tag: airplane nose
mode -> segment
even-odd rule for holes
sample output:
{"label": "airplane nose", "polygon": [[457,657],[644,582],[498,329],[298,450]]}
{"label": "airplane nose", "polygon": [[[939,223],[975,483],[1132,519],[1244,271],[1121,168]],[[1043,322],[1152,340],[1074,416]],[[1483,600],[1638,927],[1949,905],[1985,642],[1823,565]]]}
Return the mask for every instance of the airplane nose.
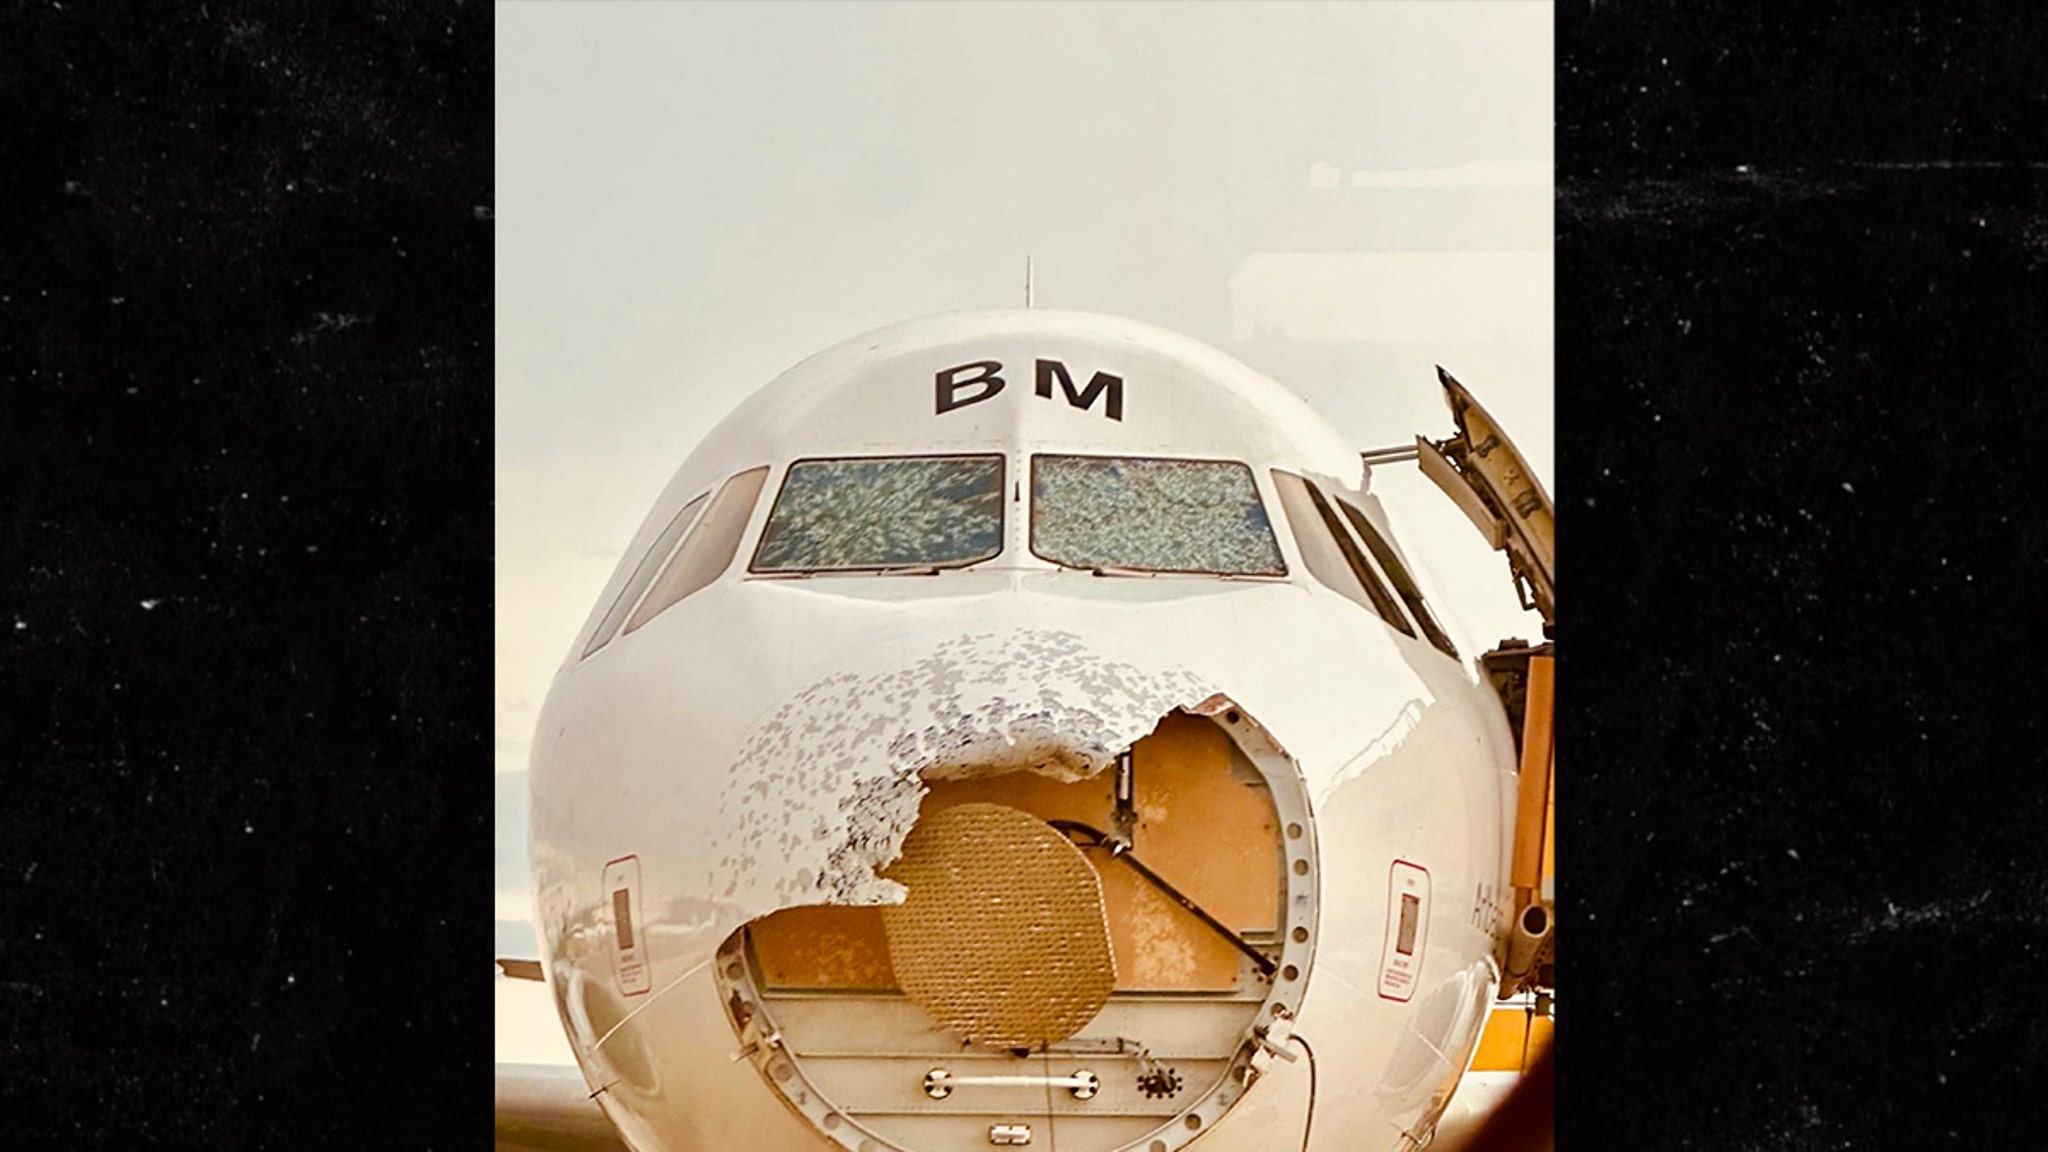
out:
{"label": "airplane nose", "polygon": [[839,1144],[848,1131],[901,1150],[956,1146],[962,1135],[1056,1123],[1063,1145],[1119,1147],[1157,1132],[1173,1150],[1206,1131],[1260,1079],[1263,1028],[1298,1011],[1314,949],[1316,849],[1304,785],[1287,752],[1222,692],[1193,676],[1112,661],[1064,633],[966,637],[886,677],[822,679],[759,724],[742,762],[772,787],[753,790],[757,838],[779,823],[806,862],[781,879],[781,902],[731,934],[714,968],[732,1025],[769,1086]]}

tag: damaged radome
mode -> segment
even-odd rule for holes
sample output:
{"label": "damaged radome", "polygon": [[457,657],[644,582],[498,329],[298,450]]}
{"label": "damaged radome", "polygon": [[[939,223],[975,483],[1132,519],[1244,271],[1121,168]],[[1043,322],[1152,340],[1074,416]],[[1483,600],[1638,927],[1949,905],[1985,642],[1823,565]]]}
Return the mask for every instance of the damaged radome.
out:
{"label": "damaged radome", "polygon": [[1069,632],[1024,630],[956,637],[913,665],[879,676],[838,675],[817,682],[783,704],[745,739],[719,808],[728,834],[711,848],[719,855],[707,885],[751,920],[780,908],[819,904],[864,906],[901,903],[903,887],[877,874],[895,860],[917,817],[928,783],[1023,771],[1070,783],[1099,775],[1170,711],[1209,702],[1217,688],[1187,670],[1153,672],[1091,655],[1080,636]]}
{"label": "damaged radome", "polygon": [[[791,901],[748,920],[719,947],[714,978],[741,1051],[784,1103],[849,1152],[919,1152],[958,1145],[959,1133],[1057,1116],[1062,1148],[1176,1150],[1223,1118],[1262,1077],[1275,1042],[1267,1033],[1300,1011],[1317,941],[1319,862],[1301,769],[1249,712],[1191,675],[1143,673],[1069,649],[1067,635],[1028,634],[967,638],[900,674],[863,683],[830,680],[793,700],[757,730],[750,746],[776,749],[793,730],[824,751],[804,764],[774,766],[791,777],[847,782],[843,793],[781,808],[790,820],[816,820],[819,872],[799,872]],[[1021,672],[1049,654],[1062,663],[1044,674],[1093,691],[1062,693]],[[904,727],[906,690],[939,697],[924,724]],[[968,675],[962,653],[1001,657]],[[848,766],[865,758],[886,770],[863,775]]]}

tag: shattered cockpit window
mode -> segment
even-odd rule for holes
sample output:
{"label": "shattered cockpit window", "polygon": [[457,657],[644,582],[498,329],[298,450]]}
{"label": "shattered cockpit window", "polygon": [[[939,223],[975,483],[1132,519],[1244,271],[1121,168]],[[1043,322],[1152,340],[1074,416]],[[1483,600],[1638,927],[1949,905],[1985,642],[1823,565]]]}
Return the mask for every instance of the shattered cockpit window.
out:
{"label": "shattered cockpit window", "polygon": [[1287,570],[1249,468],[1238,462],[1044,455],[1033,458],[1032,551],[1044,559],[1075,568],[1283,576]]}
{"label": "shattered cockpit window", "polygon": [[1000,552],[1003,532],[1003,457],[989,456],[866,458],[801,461],[790,467],[750,567],[754,572],[802,572],[954,567],[989,559]]}

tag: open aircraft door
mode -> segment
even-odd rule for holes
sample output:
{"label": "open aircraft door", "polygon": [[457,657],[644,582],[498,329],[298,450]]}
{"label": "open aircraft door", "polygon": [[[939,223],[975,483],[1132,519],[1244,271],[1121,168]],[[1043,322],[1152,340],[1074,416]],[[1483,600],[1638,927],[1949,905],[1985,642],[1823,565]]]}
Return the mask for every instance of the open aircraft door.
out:
{"label": "open aircraft door", "polygon": [[1533,645],[1510,640],[1481,657],[1481,666],[1500,697],[1516,737],[1520,758],[1516,827],[1510,879],[1514,900],[1511,927],[1501,945],[1501,998],[1534,991],[1547,1000],[1555,985],[1552,935],[1554,742],[1553,738],[1555,517],[1553,502],[1524,457],[1495,420],[1460,382],[1439,366],[1438,374],[1455,426],[1455,435],[1437,442],[1418,435],[1414,446],[1362,453],[1366,467],[1411,459],[1456,504],[1495,550],[1505,552],[1522,606],[1539,612],[1544,622],[1544,643]]}
{"label": "open aircraft door", "polygon": [[1416,447],[1420,469],[1459,506],[1496,551],[1506,551],[1522,604],[1542,614],[1547,636],[1553,624],[1554,563],[1554,504],[1517,448],[1488,413],[1457,380],[1439,366],[1438,373],[1458,434],[1438,443],[1418,435]]}
{"label": "open aircraft door", "polygon": [[1500,695],[1516,734],[1520,757],[1516,828],[1510,878],[1514,899],[1513,922],[1504,948],[1501,995],[1552,991],[1553,807],[1554,744],[1552,720],[1553,693],[1555,520],[1553,502],[1519,450],[1481,404],[1441,366],[1438,373],[1457,433],[1441,442],[1417,437],[1416,452],[1419,467],[1468,517],[1494,549],[1506,553],[1521,603],[1542,615],[1546,642],[1540,645],[1505,644],[1481,657],[1481,664]]}
{"label": "open aircraft door", "polygon": [[1516,738],[1519,755],[1514,843],[1509,865],[1514,914],[1496,953],[1503,972],[1498,997],[1520,1001],[1495,1008],[1484,1031],[1467,1079],[1478,1080],[1486,1074],[1517,1074],[1514,1089],[1479,1131],[1448,1141],[1461,1152],[1552,1147],[1550,1112],[1554,986],[1554,602],[1554,503],[1521,453],[1489,413],[1460,382],[1439,366],[1437,372],[1457,431],[1442,442],[1418,436],[1413,448],[1364,453],[1366,466],[1410,459],[1463,511],[1494,550],[1505,552],[1520,602],[1543,617],[1544,643],[1506,641],[1480,658],[1480,665],[1500,698]]}

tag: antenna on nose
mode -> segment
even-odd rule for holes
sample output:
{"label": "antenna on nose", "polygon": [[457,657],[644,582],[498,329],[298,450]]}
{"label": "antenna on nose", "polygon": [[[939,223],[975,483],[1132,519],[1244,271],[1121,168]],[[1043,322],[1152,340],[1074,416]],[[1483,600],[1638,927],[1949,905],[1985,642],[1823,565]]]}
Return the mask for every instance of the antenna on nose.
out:
{"label": "antenna on nose", "polygon": [[1033,268],[1032,257],[1027,253],[1025,281],[1024,286],[1024,301],[1026,309],[1033,308]]}

